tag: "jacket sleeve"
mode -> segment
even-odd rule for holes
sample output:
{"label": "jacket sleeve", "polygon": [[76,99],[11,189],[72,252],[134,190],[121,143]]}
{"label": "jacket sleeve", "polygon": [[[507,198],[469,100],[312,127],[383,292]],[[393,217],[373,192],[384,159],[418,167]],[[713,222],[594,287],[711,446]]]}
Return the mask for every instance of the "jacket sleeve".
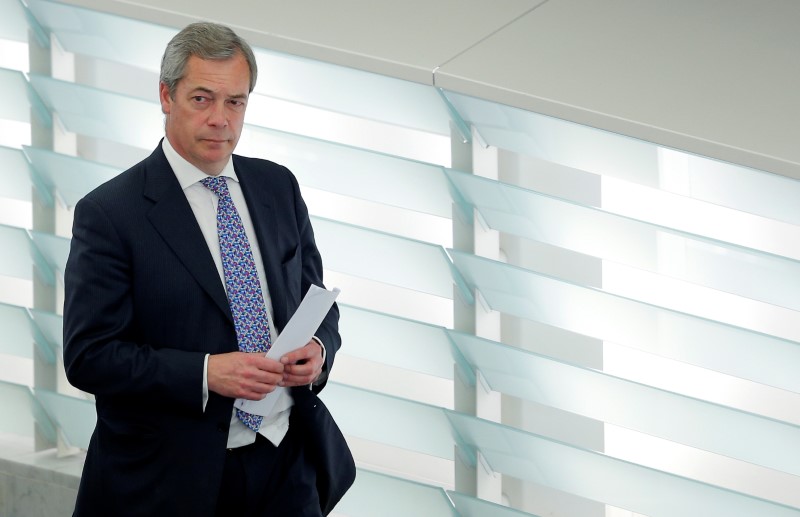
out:
{"label": "jacket sleeve", "polygon": [[129,246],[103,206],[92,198],[83,198],[75,208],[71,248],[64,275],[64,363],[68,380],[77,388],[99,396],[124,396],[173,405],[178,404],[202,412],[202,381],[204,353],[167,347],[155,347],[140,341],[134,311],[133,282],[143,280],[135,278]]}
{"label": "jacket sleeve", "polygon": [[[316,245],[313,231],[306,205],[302,198],[296,179],[292,174],[291,178],[295,201],[295,215],[298,226],[302,255],[302,292],[306,293],[312,284],[324,288],[323,277],[323,268],[321,255]],[[341,339],[338,329],[338,323],[339,315],[338,306],[334,304],[315,333],[316,337],[323,342],[326,350],[326,360],[323,381],[315,384],[313,388],[315,392],[319,392],[324,386],[332,368],[335,356],[341,345]]]}

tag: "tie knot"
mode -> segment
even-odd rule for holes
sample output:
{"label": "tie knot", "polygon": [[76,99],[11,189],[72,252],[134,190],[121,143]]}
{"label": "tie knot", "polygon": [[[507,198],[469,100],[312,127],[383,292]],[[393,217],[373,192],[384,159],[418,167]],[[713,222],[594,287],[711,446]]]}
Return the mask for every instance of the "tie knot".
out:
{"label": "tie knot", "polygon": [[201,182],[204,186],[215,193],[220,197],[229,195],[225,176],[210,176],[205,178]]}

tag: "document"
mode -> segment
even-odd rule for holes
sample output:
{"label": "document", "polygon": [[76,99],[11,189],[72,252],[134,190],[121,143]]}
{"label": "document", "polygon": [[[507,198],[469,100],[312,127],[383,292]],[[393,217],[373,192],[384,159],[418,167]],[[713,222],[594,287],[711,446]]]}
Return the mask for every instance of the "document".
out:
{"label": "document", "polygon": [[[293,351],[306,345],[310,340],[333,304],[340,291],[337,287],[329,291],[312,284],[295,313],[279,335],[265,356],[277,360],[287,353]],[[269,417],[276,403],[281,397],[281,392],[288,390],[283,387],[279,387],[260,401],[236,399],[234,406],[248,413]]]}

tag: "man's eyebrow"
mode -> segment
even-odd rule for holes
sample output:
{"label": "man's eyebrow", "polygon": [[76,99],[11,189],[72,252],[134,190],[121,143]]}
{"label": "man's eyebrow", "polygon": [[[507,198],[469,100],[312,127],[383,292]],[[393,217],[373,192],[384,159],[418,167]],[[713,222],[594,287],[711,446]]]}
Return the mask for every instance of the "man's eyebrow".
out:
{"label": "man's eyebrow", "polygon": [[[207,93],[213,95],[218,95],[218,92],[207,87],[201,86],[197,86],[190,90],[190,93],[200,92]],[[239,93],[228,96],[228,98],[241,99],[247,99],[249,95],[246,93]]]}
{"label": "man's eyebrow", "polygon": [[[201,86],[197,86],[189,91],[190,95],[198,92],[205,93],[212,95],[217,95],[217,92],[207,87]],[[250,98],[248,93],[240,93],[238,94],[234,94],[229,96],[228,98],[235,99],[246,99]]]}

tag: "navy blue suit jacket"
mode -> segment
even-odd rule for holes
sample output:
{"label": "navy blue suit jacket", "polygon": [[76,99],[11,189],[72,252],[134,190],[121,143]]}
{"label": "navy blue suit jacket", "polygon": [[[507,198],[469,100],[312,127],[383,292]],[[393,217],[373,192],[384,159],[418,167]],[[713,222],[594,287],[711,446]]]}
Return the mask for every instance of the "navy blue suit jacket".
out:
{"label": "navy blue suit jacket", "polygon": [[[212,392],[204,412],[202,406],[203,356],[238,350],[232,317],[223,286],[209,250],[185,196],[160,146],[148,158],[88,194],[75,207],[71,249],[65,272],[64,363],[71,384],[96,396],[97,424],[89,445],[75,515],[212,515],[221,479],[233,400]],[[295,177],[284,167],[265,160],[233,156],[233,161],[257,234],[278,330],[284,327],[311,284],[322,286],[322,265],[307,212]],[[315,419],[322,419],[322,427],[333,423],[328,412],[307,388],[293,390],[297,404],[293,410],[293,421],[316,428]],[[334,305],[316,333],[326,346],[328,372],[339,347],[338,310]],[[327,462],[353,461],[338,429],[314,438],[323,454],[335,454]]]}

